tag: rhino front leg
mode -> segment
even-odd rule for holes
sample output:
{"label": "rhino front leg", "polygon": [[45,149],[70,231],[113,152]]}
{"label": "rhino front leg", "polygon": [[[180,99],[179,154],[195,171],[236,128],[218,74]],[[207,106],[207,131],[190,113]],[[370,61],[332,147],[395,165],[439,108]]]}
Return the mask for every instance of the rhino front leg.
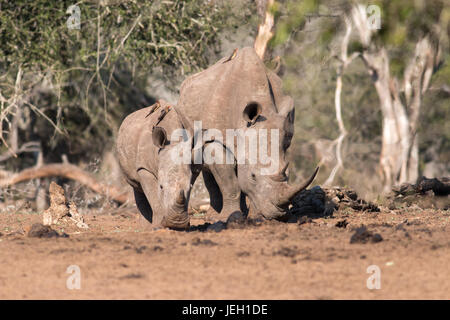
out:
{"label": "rhino front leg", "polygon": [[[245,199],[238,184],[238,180],[233,165],[220,165],[216,164],[208,167],[222,196],[222,203],[221,210],[215,210],[222,213],[223,212],[228,215],[237,211],[246,214],[247,212],[245,204]],[[204,179],[211,196],[211,192],[209,189],[206,181],[208,178]],[[213,201],[211,198],[211,204],[214,209]]]}
{"label": "rhino front leg", "polygon": [[[152,212],[152,220],[146,219],[149,221],[156,227],[160,227],[163,216],[163,210],[157,195],[159,190],[157,189],[159,185],[157,180],[153,174],[146,170],[143,169],[138,171],[141,186],[144,192],[145,199],[146,199]],[[140,197],[140,195],[137,196]]]}
{"label": "rhino front leg", "polygon": [[213,209],[217,212],[219,213],[222,211],[223,205],[223,200],[221,191],[214,178],[214,177],[210,171],[206,169],[205,168],[202,172],[203,177],[206,189],[207,189],[210,197],[210,204]]}
{"label": "rhino front leg", "polygon": [[152,209],[144,193],[136,188],[133,187],[134,194],[136,205],[143,217],[151,223],[152,223],[153,213]]}

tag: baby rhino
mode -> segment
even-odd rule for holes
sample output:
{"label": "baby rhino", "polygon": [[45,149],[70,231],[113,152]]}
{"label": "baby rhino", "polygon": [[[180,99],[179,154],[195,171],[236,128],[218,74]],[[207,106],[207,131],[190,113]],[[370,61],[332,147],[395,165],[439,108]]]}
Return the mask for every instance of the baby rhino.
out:
{"label": "baby rhino", "polygon": [[[117,148],[119,163],[128,183],[133,187],[136,204],[142,215],[154,225],[176,229],[187,229],[189,225],[189,218],[187,209],[193,175],[190,164],[192,144],[192,134],[187,121],[175,108],[161,99],[155,105],[136,111],[125,118],[120,127],[117,142]],[[176,129],[178,136],[171,141],[172,134]]]}

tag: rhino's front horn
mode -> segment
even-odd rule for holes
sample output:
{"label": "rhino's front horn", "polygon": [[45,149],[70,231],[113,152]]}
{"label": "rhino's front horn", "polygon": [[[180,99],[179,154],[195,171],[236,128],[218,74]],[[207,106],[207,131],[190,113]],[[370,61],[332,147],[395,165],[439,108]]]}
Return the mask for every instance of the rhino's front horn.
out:
{"label": "rhino's front horn", "polygon": [[189,216],[187,211],[185,207],[187,201],[183,190],[180,191],[170,209],[168,213],[162,220],[161,224],[165,227],[167,227],[178,230],[185,230],[189,228]]}
{"label": "rhino's front horn", "polygon": [[311,176],[307,181],[300,185],[294,186],[287,186],[287,187],[280,195],[279,201],[278,205],[281,206],[287,205],[295,196],[297,194],[308,187],[311,184],[315,177],[319,169],[319,167],[317,167],[314,172]]}

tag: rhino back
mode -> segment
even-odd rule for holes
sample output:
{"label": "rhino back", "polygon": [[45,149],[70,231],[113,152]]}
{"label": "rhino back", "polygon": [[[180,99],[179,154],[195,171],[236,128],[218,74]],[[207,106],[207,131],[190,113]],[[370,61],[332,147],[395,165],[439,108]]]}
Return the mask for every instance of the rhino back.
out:
{"label": "rhino back", "polygon": [[[178,105],[181,111],[192,121],[201,120],[204,129],[215,128],[221,130],[244,127],[246,124],[242,116],[243,109],[249,102],[258,102],[262,108],[262,115],[269,117],[277,111],[271,91],[271,87],[265,66],[256,54],[253,48],[243,48],[237,52],[236,58],[226,62],[226,58],[220,60],[215,64],[207,69],[188,78],[182,83]],[[271,77],[277,77],[274,73]],[[276,83],[277,88],[280,83]]]}

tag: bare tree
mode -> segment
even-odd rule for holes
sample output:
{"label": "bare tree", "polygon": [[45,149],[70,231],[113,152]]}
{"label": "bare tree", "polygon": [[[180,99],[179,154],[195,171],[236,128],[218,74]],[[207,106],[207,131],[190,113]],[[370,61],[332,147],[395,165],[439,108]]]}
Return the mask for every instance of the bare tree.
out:
{"label": "bare tree", "polygon": [[324,184],[326,187],[332,184],[339,169],[343,167],[342,153],[341,151],[343,142],[347,134],[347,131],[344,125],[342,118],[341,96],[342,90],[342,82],[343,74],[348,65],[360,54],[355,52],[350,56],[348,56],[348,46],[353,27],[351,21],[347,16],[344,20],[346,28],[345,33],[341,42],[340,50],[340,55],[335,56],[339,62],[337,69],[337,76],[335,94],[335,106],[336,118],[338,123],[340,134],[337,139],[334,140],[332,145],[336,145],[336,158],[337,162]]}
{"label": "bare tree", "polygon": [[[389,66],[389,57],[385,46],[376,44],[372,40],[372,36],[376,29],[371,28],[365,7],[361,5],[353,5],[351,12],[351,18],[363,47],[361,56],[371,76],[379,98],[382,115],[382,149],[380,159],[380,163],[385,183],[385,191],[389,190],[392,185],[407,182],[414,182],[418,176],[418,144],[417,129],[422,97],[428,88],[432,73],[440,58],[440,47],[432,45],[429,35],[425,35],[416,43],[414,55],[409,62],[406,68],[401,81],[391,74]],[[405,99],[401,99],[401,93],[404,93]]]}

